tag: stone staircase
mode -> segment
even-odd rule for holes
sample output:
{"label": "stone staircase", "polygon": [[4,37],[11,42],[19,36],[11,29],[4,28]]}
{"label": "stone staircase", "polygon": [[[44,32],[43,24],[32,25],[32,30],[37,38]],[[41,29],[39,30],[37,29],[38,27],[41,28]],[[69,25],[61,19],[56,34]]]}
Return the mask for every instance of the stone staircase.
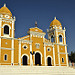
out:
{"label": "stone staircase", "polygon": [[9,65],[6,66],[0,65],[0,75],[75,75],[75,69],[69,67],[61,66],[7,66]]}

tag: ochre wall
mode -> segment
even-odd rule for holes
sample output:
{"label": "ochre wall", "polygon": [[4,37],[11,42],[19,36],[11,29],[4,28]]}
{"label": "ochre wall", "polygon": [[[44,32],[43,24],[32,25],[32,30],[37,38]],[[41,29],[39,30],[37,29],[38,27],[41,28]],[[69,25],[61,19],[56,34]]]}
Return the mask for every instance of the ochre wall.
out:
{"label": "ochre wall", "polygon": [[19,61],[19,42],[17,38],[15,41],[14,39],[14,65],[18,65]]}
{"label": "ochre wall", "polygon": [[[40,65],[44,65],[44,47],[43,42],[43,38],[33,37],[32,35],[32,53],[33,51],[38,52],[36,51],[41,52],[40,56],[42,54],[41,58],[42,58],[41,62],[43,63]],[[36,46],[36,43],[39,43],[40,45],[40,46],[37,50]],[[35,66],[35,60],[34,62],[35,58],[34,57],[36,56],[33,56],[33,63]]]}
{"label": "ochre wall", "polygon": [[[6,50],[2,49],[1,52],[1,65],[11,65],[11,50]],[[7,61],[4,60],[4,55],[7,54]]]}

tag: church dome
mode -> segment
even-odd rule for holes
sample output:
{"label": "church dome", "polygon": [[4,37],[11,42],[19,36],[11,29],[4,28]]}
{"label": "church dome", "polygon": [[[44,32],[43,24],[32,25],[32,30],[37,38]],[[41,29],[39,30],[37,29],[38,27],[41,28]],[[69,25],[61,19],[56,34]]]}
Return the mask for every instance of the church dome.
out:
{"label": "church dome", "polygon": [[62,26],[61,25],[60,21],[56,19],[56,16],[52,22],[51,22],[50,26],[54,26],[54,25],[58,26]]}
{"label": "church dome", "polygon": [[12,16],[12,14],[10,10],[6,7],[6,4],[4,4],[4,6],[0,9],[0,13],[3,14],[7,14],[11,16]]}

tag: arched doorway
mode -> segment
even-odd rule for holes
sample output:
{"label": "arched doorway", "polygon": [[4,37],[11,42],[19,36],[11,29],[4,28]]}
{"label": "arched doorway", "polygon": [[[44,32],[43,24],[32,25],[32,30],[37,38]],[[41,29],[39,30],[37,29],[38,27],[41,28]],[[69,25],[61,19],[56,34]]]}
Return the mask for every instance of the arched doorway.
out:
{"label": "arched doorway", "polygon": [[22,58],[22,63],[23,65],[27,65],[27,56],[25,54]]}
{"label": "arched doorway", "polygon": [[35,55],[35,65],[40,65],[41,67],[41,57],[40,53],[37,52]]}
{"label": "arched doorway", "polygon": [[48,56],[47,61],[48,66],[52,66],[51,62],[51,58],[49,57]]}

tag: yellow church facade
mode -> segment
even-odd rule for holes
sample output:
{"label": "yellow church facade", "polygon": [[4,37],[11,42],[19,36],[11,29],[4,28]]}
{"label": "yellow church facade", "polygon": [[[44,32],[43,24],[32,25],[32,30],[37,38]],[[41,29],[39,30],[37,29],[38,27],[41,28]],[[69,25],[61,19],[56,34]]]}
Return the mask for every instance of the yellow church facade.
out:
{"label": "yellow church facade", "polygon": [[68,58],[67,47],[65,34],[66,28],[62,29],[62,25],[61,24],[56,18],[55,16],[54,20],[51,23],[49,27],[49,29],[47,29],[48,35],[48,39],[45,38],[46,33],[41,30],[41,29],[37,27],[37,22],[35,22],[35,27],[31,28],[29,28],[28,33],[27,31],[28,35],[21,38],[15,38],[15,17],[13,17],[11,12],[6,6],[6,4],[4,4],[4,5],[0,10],[0,65],[17,65],[34,66],[68,66]]}

